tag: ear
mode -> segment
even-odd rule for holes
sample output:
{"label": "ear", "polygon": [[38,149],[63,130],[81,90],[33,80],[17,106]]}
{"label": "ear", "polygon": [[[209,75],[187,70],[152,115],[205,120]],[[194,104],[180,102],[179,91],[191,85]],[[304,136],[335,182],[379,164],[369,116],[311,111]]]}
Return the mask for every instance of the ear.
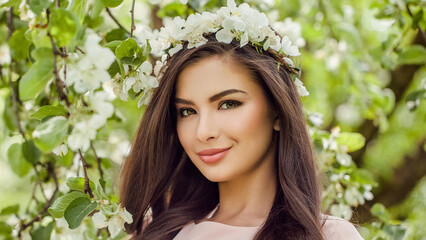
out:
{"label": "ear", "polygon": [[278,117],[276,117],[274,122],[273,129],[276,131],[280,131],[280,122]]}

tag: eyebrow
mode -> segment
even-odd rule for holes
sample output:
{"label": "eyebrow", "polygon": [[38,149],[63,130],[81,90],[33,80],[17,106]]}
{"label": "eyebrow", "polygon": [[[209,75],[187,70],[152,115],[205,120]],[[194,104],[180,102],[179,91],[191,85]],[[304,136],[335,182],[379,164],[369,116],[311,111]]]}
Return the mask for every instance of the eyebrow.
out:
{"label": "eyebrow", "polygon": [[[225,96],[236,93],[242,93],[247,94],[246,92],[241,90],[235,89],[230,89],[221,92],[214,95],[209,98],[209,102],[213,102],[216,101]],[[191,101],[179,98],[175,98],[175,103],[179,103],[191,105],[193,105],[195,104]]]}

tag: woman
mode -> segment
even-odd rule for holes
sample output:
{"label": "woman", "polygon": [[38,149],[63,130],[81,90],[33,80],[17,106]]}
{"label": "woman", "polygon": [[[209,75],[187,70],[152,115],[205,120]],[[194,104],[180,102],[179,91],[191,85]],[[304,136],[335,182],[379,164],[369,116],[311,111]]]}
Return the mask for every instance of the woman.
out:
{"label": "woman", "polygon": [[[193,46],[192,38],[187,38],[196,30],[185,25],[188,30],[182,46],[175,45],[169,48],[168,60],[163,70],[159,85],[146,109],[130,154],[123,166],[121,188],[121,204],[133,214],[134,222],[128,226],[128,231],[134,234],[134,239],[173,239],[178,240],[209,239],[361,239],[355,228],[349,223],[338,218],[326,217],[320,214],[320,186],[304,117],[296,86],[291,77],[296,71],[287,57],[298,54],[279,38],[280,49],[261,47],[250,36],[246,44],[244,34],[255,35],[246,28],[237,30],[235,16],[240,16],[247,22],[251,22],[244,14],[254,19],[262,19],[263,15],[245,5],[235,6],[231,0],[227,8],[219,10],[218,15],[224,24],[218,29],[207,29],[202,34],[201,44]],[[223,14],[228,14],[232,18],[234,29],[229,30]],[[225,40],[228,33],[235,34],[231,41]],[[269,41],[268,45],[276,45],[276,41]],[[259,42],[265,44],[270,37]],[[189,18],[186,23],[194,20]]]}

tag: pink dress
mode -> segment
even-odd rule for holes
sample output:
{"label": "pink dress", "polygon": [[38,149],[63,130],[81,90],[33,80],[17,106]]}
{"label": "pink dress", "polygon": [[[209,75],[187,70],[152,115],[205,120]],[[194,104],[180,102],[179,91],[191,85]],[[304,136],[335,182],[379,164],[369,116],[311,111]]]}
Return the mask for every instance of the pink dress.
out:
{"label": "pink dress", "polygon": [[[183,227],[173,240],[217,240],[215,239],[224,240],[252,240],[261,226],[253,227],[249,227],[233,226],[217,222],[207,220],[196,224],[192,221]],[[331,216],[323,216],[327,218],[323,227],[323,233],[326,240],[338,240],[342,239],[347,240],[363,240],[354,226],[346,220]],[[207,219],[211,218],[216,210],[216,209],[206,217]]]}

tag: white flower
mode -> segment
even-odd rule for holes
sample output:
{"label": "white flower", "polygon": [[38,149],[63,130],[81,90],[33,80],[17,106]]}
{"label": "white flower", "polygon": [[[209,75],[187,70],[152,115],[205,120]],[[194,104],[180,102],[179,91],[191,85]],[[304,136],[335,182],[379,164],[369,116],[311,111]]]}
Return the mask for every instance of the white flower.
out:
{"label": "white flower", "polygon": [[113,115],[114,109],[113,104],[108,101],[109,96],[110,96],[107,92],[103,91],[98,91],[94,93],[93,93],[89,96],[91,108],[97,113],[101,115],[105,116],[105,118],[109,118]]}
{"label": "white flower", "polygon": [[297,77],[295,80],[295,85],[298,92],[299,96],[308,96],[309,94],[309,93],[306,88],[303,84],[303,82],[301,82]]}
{"label": "white flower", "polygon": [[308,115],[308,118],[309,120],[314,126],[319,127],[323,124],[324,120],[323,119],[323,115],[319,113],[312,113]]}
{"label": "white flower", "polygon": [[287,55],[290,56],[299,56],[300,54],[299,50],[298,50],[297,46],[291,45],[291,42],[287,35],[282,38],[281,47],[282,51]]}
{"label": "white flower", "polygon": [[[67,85],[73,85],[74,89],[77,93],[84,93],[90,90],[96,89],[100,87],[102,83],[110,80],[110,76],[107,71],[107,70],[113,62],[115,58],[115,56],[110,49],[99,46],[100,37],[91,31],[86,31],[87,37],[85,43],[85,48],[86,54],[80,57],[77,53],[70,56],[70,62],[67,66],[67,71],[66,80]],[[60,72],[62,79],[65,77],[64,71],[64,67]]]}
{"label": "white flower", "polygon": [[225,29],[225,28],[218,31],[215,36],[216,36],[217,41],[229,44],[233,39],[234,36],[233,35],[230,29]]}
{"label": "white flower", "polygon": [[146,61],[142,63],[140,67],[140,70],[145,73],[150,74],[151,74],[153,68],[152,67],[151,63],[148,61]]}
{"label": "white flower", "polygon": [[0,65],[4,65],[9,64],[11,60],[9,46],[7,44],[3,44],[0,48]]}
{"label": "white flower", "polygon": [[182,49],[183,49],[183,45],[181,44],[177,44],[176,46],[170,49],[168,53],[170,56],[171,57],[176,53]]}
{"label": "white flower", "polygon": [[291,42],[295,43],[296,46],[301,47],[305,46],[306,43],[304,39],[302,38],[301,33],[301,27],[300,23],[296,22],[294,22],[291,18],[287,17],[284,21],[279,21],[275,22],[272,24],[272,28],[276,30],[281,36],[288,36],[291,41]]}
{"label": "white flower", "polygon": [[80,149],[85,152],[90,146],[90,141],[96,138],[97,129],[101,128],[106,122],[106,116],[98,114],[93,114],[88,120],[87,118],[75,124],[72,133],[68,137],[68,146],[74,151]]}
{"label": "white flower", "polygon": [[350,155],[346,153],[338,153],[337,152],[336,157],[337,162],[343,166],[350,166],[352,161]]}
{"label": "white flower", "polygon": [[105,220],[107,220],[104,214],[100,211],[98,212],[96,212],[92,217],[92,221],[93,221],[96,228],[104,228],[108,226],[108,222]]}
{"label": "white flower", "polygon": [[117,214],[110,218],[110,219],[108,222],[108,229],[111,235],[111,237],[115,237],[121,230],[122,229],[124,229],[124,225],[125,223],[130,224],[133,222],[132,215],[124,208],[119,207],[119,209],[118,214]]}
{"label": "white flower", "polygon": [[58,146],[52,150],[53,153],[59,156],[65,156],[68,152],[68,147],[64,144],[62,144]]}
{"label": "white flower", "polygon": [[138,102],[138,108],[139,108],[143,105],[147,105],[149,102],[152,96],[152,92],[149,88],[147,91],[146,89]]}
{"label": "white flower", "polygon": [[183,4],[187,4],[188,2],[188,0],[181,0],[179,1]]}

